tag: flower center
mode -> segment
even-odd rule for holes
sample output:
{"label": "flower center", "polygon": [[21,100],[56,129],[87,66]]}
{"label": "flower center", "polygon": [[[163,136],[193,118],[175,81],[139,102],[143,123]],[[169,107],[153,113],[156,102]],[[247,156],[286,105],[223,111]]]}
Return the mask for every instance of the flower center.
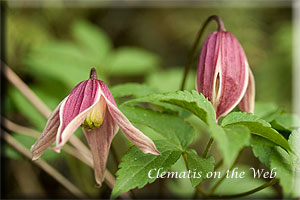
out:
{"label": "flower center", "polygon": [[90,111],[84,121],[81,125],[83,127],[89,131],[90,131],[98,127],[103,123],[105,115],[106,107],[106,102],[103,96],[101,96],[100,99],[94,106]]}

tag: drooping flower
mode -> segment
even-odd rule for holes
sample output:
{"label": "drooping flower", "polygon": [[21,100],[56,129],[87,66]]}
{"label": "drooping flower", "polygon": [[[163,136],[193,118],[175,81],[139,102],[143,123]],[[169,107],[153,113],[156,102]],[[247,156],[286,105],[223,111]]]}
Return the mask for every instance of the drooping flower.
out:
{"label": "drooping flower", "polygon": [[253,76],[251,71],[244,51],[238,40],[236,38],[232,33],[226,31],[222,23],[219,30],[208,35],[202,47],[198,67],[196,81],[196,86],[199,93],[201,93],[211,101],[216,112],[217,118],[227,115],[233,108],[239,104],[241,111],[246,112],[253,112],[254,108],[255,85]]}
{"label": "drooping flower", "polygon": [[56,141],[56,146],[52,149],[58,152],[69,139],[78,127],[82,126],[85,135],[92,153],[95,173],[96,182],[100,185],[103,181],[107,158],[112,140],[120,128],[127,138],[133,142],[138,148],[145,153],[150,153],[156,155],[160,154],[152,140],[132,125],[122,112],[118,108],[107,86],[101,80],[97,80],[97,76],[94,67],[91,71],[90,79],[80,82],[60,104],[59,104],[50,117],[42,134],[35,144],[31,147],[32,157],[33,160],[37,160],[49,146]]}

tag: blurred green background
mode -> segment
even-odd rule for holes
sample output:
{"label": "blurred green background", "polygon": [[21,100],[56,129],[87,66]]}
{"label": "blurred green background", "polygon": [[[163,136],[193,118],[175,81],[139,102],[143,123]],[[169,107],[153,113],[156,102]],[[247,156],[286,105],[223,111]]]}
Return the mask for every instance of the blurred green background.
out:
{"label": "blurred green background", "polygon": [[[273,102],[288,111],[291,111],[292,69],[292,9],[288,7],[233,7],[229,6],[221,7],[207,7],[200,3],[195,6],[155,7],[142,8],[138,7],[91,7],[87,6],[75,8],[64,7],[62,2],[55,8],[50,8],[46,2],[35,8],[27,7],[25,1],[21,1],[17,7],[7,6],[5,35],[6,39],[6,62],[39,96],[52,110],[60,102],[77,83],[88,78],[90,67],[96,67],[98,74],[98,78],[104,80],[108,86],[112,86],[123,83],[132,82],[144,83],[156,90],[162,92],[179,90],[182,79],[185,64],[198,30],[208,16],[215,14],[221,17],[227,30],[233,33],[239,40],[245,51],[256,81],[256,101]],[[7,148],[5,163],[8,170],[4,178],[9,185],[5,190],[6,197],[11,198],[37,196],[50,198],[55,197],[70,197],[69,193],[53,179],[28,161],[24,161],[20,156],[11,149]],[[58,157],[55,153],[48,151],[43,157],[66,175],[84,191],[92,197],[109,197],[109,191],[105,185],[99,190],[94,187],[93,172],[87,166],[67,155]],[[6,117],[17,123],[42,131],[46,121],[24,98],[15,88],[8,84],[5,105]],[[196,65],[198,61],[195,60],[194,67],[188,78],[186,89],[194,89]],[[168,194],[183,196],[192,188],[181,182],[186,193],[177,194],[176,186],[170,184]],[[36,140],[24,136],[16,135],[15,137],[29,148]],[[144,196],[149,194],[153,195],[152,184],[148,189],[142,190]],[[216,24],[212,23],[206,31],[205,36],[210,32],[216,29]],[[108,163],[113,172],[116,168],[110,159]],[[122,136],[118,135],[115,143],[122,140]],[[20,170],[26,170],[26,177]],[[129,148],[125,147],[121,155]],[[21,181],[25,179],[30,182]]]}

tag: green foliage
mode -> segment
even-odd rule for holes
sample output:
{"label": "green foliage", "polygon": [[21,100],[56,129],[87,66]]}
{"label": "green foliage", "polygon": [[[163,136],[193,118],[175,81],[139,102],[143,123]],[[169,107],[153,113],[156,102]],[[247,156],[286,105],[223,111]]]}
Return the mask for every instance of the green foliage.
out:
{"label": "green foliage", "polygon": [[[239,169],[235,170],[239,172],[245,172],[245,174],[244,178],[226,178],[220,185],[216,190],[215,193],[217,195],[228,195],[237,194],[251,190],[260,186],[266,183],[266,181],[262,179],[255,178],[254,179],[251,171],[249,171],[249,166],[241,165],[235,166]],[[249,195],[244,198],[249,199],[260,198],[258,199],[267,198],[271,198],[275,196],[276,195],[276,191],[272,187],[268,187],[266,188],[253,194]],[[214,179],[212,184],[212,185],[219,179]]]}
{"label": "green foliage", "polygon": [[270,122],[274,120],[282,111],[282,109],[281,109],[274,103],[256,102],[255,103],[255,112],[254,110],[255,115],[268,122]]}
{"label": "green foliage", "polygon": [[[197,154],[198,153],[193,150],[189,150],[186,152],[187,156],[187,162],[192,173],[194,173],[195,172],[197,177],[199,177],[200,178],[197,178],[193,176],[191,176],[190,180],[193,187],[196,187],[200,182],[206,178],[206,174],[209,172],[213,172],[214,168],[214,162],[215,162],[213,157],[203,158],[198,156]],[[201,173],[201,179],[200,176],[198,174],[199,173]]]}
{"label": "green foliage", "polygon": [[216,124],[210,124],[209,128],[209,132],[213,138],[214,138],[217,143],[217,146],[224,159],[224,164],[228,167],[233,163],[236,157],[241,149],[248,144],[250,137],[249,131],[246,127],[238,126],[231,126],[223,128],[222,128]]}
{"label": "green foliage", "polygon": [[274,147],[276,146],[276,144],[262,137],[254,135],[251,136],[250,145],[255,156],[264,164],[269,168],[270,168],[270,157]]}
{"label": "green foliage", "polygon": [[157,156],[149,154],[145,154],[135,146],[134,146],[122,157],[122,161],[119,166],[119,169],[116,174],[117,176],[116,182],[111,195],[111,198],[115,198],[124,192],[128,191],[136,187],[140,188],[144,187],[148,183],[153,183],[156,179],[156,175],[157,171],[151,171],[150,177],[148,176],[150,169],[158,169],[163,168],[159,171],[164,172],[168,171],[171,166],[178,160],[181,154],[181,150],[177,148],[165,141],[156,141],[155,143],[158,149],[161,153],[161,155]]}
{"label": "green foliage", "polygon": [[297,128],[300,127],[300,120],[298,116],[294,114],[284,113],[275,118],[273,122],[271,122],[273,128],[274,127],[276,130],[283,131],[291,132],[292,130]]}
{"label": "green foliage", "polygon": [[[146,79],[146,83],[156,89],[160,92],[162,93],[167,92],[174,92],[179,90],[180,89],[183,76],[184,72],[184,68],[183,66],[181,67],[174,67],[170,69],[164,70],[160,70],[156,72],[149,74]],[[190,71],[187,77],[185,89],[187,90],[191,90],[195,88],[195,80],[196,76],[195,75],[196,71]]]}
{"label": "green foliage", "polygon": [[293,150],[293,153],[289,153],[285,151],[281,148],[279,147],[275,147],[271,155],[270,162],[270,167],[272,168],[276,168],[277,174],[277,178],[281,179],[280,180],[280,185],[282,186],[284,195],[287,197],[299,197],[300,193],[299,189],[300,177],[300,150],[299,146],[300,136],[300,129],[293,131],[291,135],[290,134],[289,142]]}
{"label": "green foliage", "polygon": [[127,84],[123,84],[117,85],[111,88],[110,90],[114,98],[129,97],[134,97],[136,98],[146,96],[155,93],[155,90],[147,85],[135,83],[125,83]]}
{"label": "green foliage", "polygon": [[202,120],[207,124],[209,124],[213,119],[214,121],[216,117],[215,112],[213,108],[211,103],[203,95],[198,93],[198,92],[194,90],[192,91],[182,91],[172,92],[161,94],[155,94],[131,100],[125,103],[150,102],[148,103],[157,102],[162,102],[174,105],[182,108],[194,114]]}
{"label": "green foliage", "polygon": [[159,65],[159,61],[160,63],[158,56],[143,49],[134,47],[121,47],[108,56],[108,58],[106,62],[107,73],[112,76],[134,76],[146,74],[154,71]]}
{"label": "green foliage", "polygon": [[285,138],[281,135],[275,130],[273,129],[269,123],[263,120],[252,114],[243,113],[237,112],[233,112],[228,115],[223,119],[222,124],[223,127],[230,125],[234,125],[237,124],[246,126],[250,131],[251,133],[256,134],[269,140],[281,146],[287,150],[291,150],[290,146]]}
{"label": "green foliage", "polygon": [[[28,67],[28,73],[33,73],[33,75],[40,75],[37,77],[49,77],[57,79],[62,82],[68,87],[72,87],[80,81],[88,78],[87,72],[91,67],[95,67],[97,69],[100,79],[106,81],[109,76],[118,76],[122,75],[131,76],[143,75],[153,71],[157,68],[160,62],[158,57],[154,54],[143,49],[132,47],[123,47],[116,50],[112,50],[112,43],[106,33],[96,26],[85,21],[76,21],[72,26],[71,30],[74,42],[68,41],[53,41],[35,48],[34,50],[30,52],[24,62]],[[70,77],[69,72],[73,72]]]}
{"label": "green foliage", "polygon": [[127,106],[121,106],[120,108],[123,113],[128,117],[128,119],[134,123],[142,124],[153,129],[168,141],[171,142],[179,148],[182,149],[188,146],[191,142],[194,135],[194,129],[183,119],[176,116],[164,113],[155,112],[151,110],[144,109],[139,107]]}

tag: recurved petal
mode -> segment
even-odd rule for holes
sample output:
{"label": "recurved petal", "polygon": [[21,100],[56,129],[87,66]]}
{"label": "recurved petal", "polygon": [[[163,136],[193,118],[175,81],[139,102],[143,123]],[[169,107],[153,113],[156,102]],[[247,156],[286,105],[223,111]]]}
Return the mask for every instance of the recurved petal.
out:
{"label": "recurved petal", "polygon": [[239,106],[240,110],[244,112],[250,113],[254,113],[255,97],[255,82],[254,77],[252,72],[249,67],[249,79],[247,89],[245,94],[238,106]]}
{"label": "recurved petal", "polygon": [[96,79],[90,79],[80,83],[73,89],[65,102],[61,105],[60,110],[60,124],[56,138],[56,147],[52,149],[59,152],[62,147],[68,140],[74,132],[82,123],[86,117],[90,110],[100,99],[100,90],[99,85]]}
{"label": "recurved petal", "polygon": [[117,132],[118,130],[118,126],[117,126],[109,112],[106,112],[104,120],[102,125],[99,127],[93,130],[89,131],[83,128],[85,135],[92,153],[94,166],[95,178],[98,185],[101,186],[101,184],[104,178],[104,174],[106,166],[106,163],[109,152],[110,146],[113,138]]}
{"label": "recurved petal", "polygon": [[35,160],[39,158],[42,154],[55,140],[58,128],[60,123],[59,116],[59,110],[62,104],[66,101],[67,97],[57,106],[57,107],[52,113],[47,122],[46,126],[41,135],[34,145],[33,144],[30,150],[32,153],[32,160]]}
{"label": "recurved petal", "polygon": [[155,155],[159,155],[160,153],[151,139],[145,135],[131,124],[130,122],[122,112],[118,109],[112,96],[107,86],[101,81],[99,81],[101,91],[104,95],[105,99],[107,103],[107,107],[112,117],[122,131],[129,140],[130,140],[139,148],[145,153],[150,153]]}

